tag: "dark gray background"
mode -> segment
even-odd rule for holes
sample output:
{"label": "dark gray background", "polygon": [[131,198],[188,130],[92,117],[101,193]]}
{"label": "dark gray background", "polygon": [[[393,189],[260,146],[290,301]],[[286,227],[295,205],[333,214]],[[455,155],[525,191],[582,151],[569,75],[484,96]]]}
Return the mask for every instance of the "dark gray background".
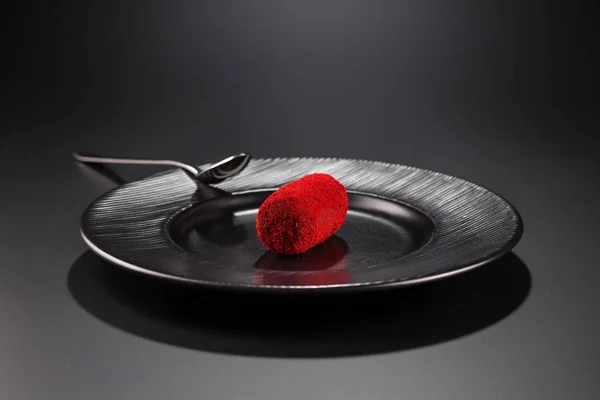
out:
{"label": "dark gray background", "polygon": [[[27,2],[1,13],[4,21],[0,125],[0,397],[8,399],[191,399],[294,399],[299,398],[348,399],[590,399],[597,398],[600,351],[597,307],[600,301],[600,257],[597,249],[599,212],[597,82],[590,9],[577,2],[507,1],[285,1],[88,2]],[[515,251],[531,275],[530,293],[514,312],[470,333],[412,348],[370,352],[369,342],[381,337],[365,335],[365,351],[342,357],[290,357],[235,347],[250,334],[245,331],[202,333],[196,349],[178,345],[177,336],[161,342],[168,323],[151,311],[138,319],[135,308],[125,301],[103,309],[99,318],[73,295],[73,270],[90,264],[109,269],[87,252],[78,232],[78,217],[89,203],[112,186],[83,173],[69,157],[76,148],[111,155],[164,157],[202,163],[242,151],[262,156],[332,156],[382,160],[433,169],[478,182],[502,194],[518,208],[525,222],[525,235]],[[77,289],[94,305],[98,294],[110,303],[112,296],[88,278],[91,289]],[[153,169],[119,168],[125,179],[139,178]],[[505,280],[487,297],[504,296],[513,289]],[[423,325],[432,331],[463,322],[447,320]],[[284,343],[294,335],[284,327],[277,335]],[[224,299],[207,295],[217,312]],[[390,298],[370,298],[375,309]],[[268,304],[255,312],[268,315]],[[206,347],[203,340],[221,343]],[[388,310],[388,321],[397,315]]]}

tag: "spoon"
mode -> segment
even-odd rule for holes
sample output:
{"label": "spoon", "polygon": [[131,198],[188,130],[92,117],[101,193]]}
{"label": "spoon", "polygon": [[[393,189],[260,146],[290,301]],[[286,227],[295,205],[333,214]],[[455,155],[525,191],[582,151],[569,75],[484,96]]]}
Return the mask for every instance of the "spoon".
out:
{"label": "spoon", "polygon": [[242,153],[228,157],[218,162],[203,170],[181,162],[170,160],[162,160],[140,159],[104,157],[74,152],[73,156],[78,162],[87,163],[119,164],[140,165],[160,165],[176,167],[181,169],[195,180],[207,184],[213,184],[218,183],[241,172],[248,164],[252,156],[247,153]]}

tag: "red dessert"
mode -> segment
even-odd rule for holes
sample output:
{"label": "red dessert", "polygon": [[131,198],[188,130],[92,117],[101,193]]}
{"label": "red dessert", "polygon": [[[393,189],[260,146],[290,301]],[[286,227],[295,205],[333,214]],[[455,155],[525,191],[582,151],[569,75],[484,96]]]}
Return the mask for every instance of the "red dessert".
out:
{"label": "red dessert", "polygon": [[259,239],[266,247],[275,252],[288,255],[302,253],[323,242],[337,232],[344,223],[348,209],[348,197],[345,187],[338,181],[330,175],[322,173],[313,173],[283,186],[265,200],[258,211],[256,227]]}

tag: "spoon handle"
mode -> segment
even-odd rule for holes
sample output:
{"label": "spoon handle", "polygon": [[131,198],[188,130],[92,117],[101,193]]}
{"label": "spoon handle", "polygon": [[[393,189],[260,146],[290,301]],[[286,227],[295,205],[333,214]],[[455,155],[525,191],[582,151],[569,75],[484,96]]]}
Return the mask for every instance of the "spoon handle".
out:
{"label": "spoon handle", "polygon": [[127,158],[102,157],[74,152],[73,157],[78,161],[84,163],[94,163],[117,164],[142,165],[160,165],[176,167],[180,168],[187,172],[195,178],[199,175],[200,171],[196,168],[187,164],[176,161],[170,160],[135,159]]}

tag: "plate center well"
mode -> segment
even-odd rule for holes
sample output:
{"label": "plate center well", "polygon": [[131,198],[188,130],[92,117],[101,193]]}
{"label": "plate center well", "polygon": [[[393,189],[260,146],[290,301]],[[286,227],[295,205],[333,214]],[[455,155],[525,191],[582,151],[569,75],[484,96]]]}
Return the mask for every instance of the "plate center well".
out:
{"label": "plate center well", "polygon": [[261,191],[228,196],[196,204],[176,216],[169,226],[170,237],[177,245],[190,253],[196,254],[209,263],[217,263],[226,268],[256,268],[270,275],[268,271],[293,272],[316,272],[353,271],[397,259],[417,250],[428,242],[435,230],[431,220],[421,212],[399,203],[362,194],[349,193],[350,208],[344,224],[336,234],[325,242],[303,254],[294,256],[284,256],[268,251],[258,239],[255,224],[258,208],[272,191]]}

